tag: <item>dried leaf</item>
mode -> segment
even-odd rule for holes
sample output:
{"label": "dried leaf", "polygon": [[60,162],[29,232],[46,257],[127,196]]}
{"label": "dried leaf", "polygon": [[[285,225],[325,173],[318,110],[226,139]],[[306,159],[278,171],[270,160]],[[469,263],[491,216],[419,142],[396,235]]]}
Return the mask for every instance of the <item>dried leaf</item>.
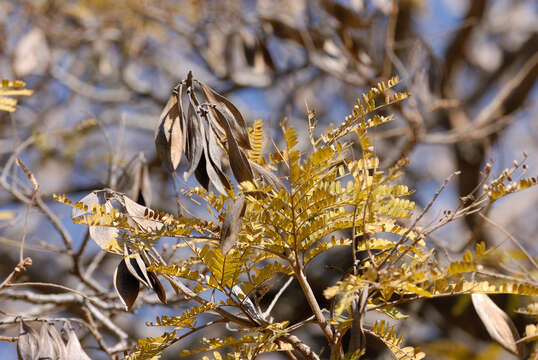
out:
{"label": "dried leaf", "polygon": [[68,335],[68,339],[66,347],[67,354],[69,354],[69,360],[92,360],[86,353],[83,349],[81,345],[73,328],[70,325],[67,331]]}
{"label": "dried leaf", "polygon": [[139,254],[127,255],[129,254],[124,254],[124,258],[125,264],[127,268],[131,274],[133,276],[146,287],[150,287],[150,282],[146,268],[146,267],[141,258]]}
{"label": "dried leaf", "polygon": [[[245,149],[252,150],[248,134],[248,130],[246,123],[238,109],[227,99],[214,91],[214,90],[199,81],[201,89],[209,103],[213,104],[216,108],[223,116],[227,121],[233,135],[239,145]],[[216,118],[216,121],[223,131],[226,131],[226,125],[221,118]]]}
{"label": "dried leaf", "polygon": [[114,276],[114,283],[115,289],[117,293],[125,307],[128,312],[133,305],[138,295],[140,287],[139,284],[139,280],[131,274],[126,264],[125,259],[122,259],[115,271]]}
{"label": "dried leaf", "polygon": [[508,351],[522,358],[523,351],[523,347],[521,343],[517,343],[520,337],[514,324],[508,315],[501,309],[485,294],[476,293],[471,295],[474,308],[491,337]]}
{"label": "dried leaf", "polygon": [[224,219],[221,231],[221,239],[220,246],[223,254],[226,254],[233,246],[237,241],[238,235],[241,229],[242,223],[242,218],[245,212],[246,204],[244,197],[241,197],[231,203],[233,204],[227,213]]}
{"label": "dried leaf", "polygon": [[17,352],[19,360],[35,360],[38,353],[38,336],[36,331],[25,323],[21,317],[19,325],[19,336],[17,346]]}

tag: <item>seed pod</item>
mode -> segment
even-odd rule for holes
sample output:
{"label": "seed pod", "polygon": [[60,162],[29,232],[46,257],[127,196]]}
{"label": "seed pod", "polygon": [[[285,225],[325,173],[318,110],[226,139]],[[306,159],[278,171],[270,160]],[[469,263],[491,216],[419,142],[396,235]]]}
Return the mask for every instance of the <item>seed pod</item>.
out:
{"label": "seed pod", "polygon": [[114,283],[115,289],[126,309],[128,311],[131,309],[138,295],[140,287],[138,279],[132,275],[127,266],[124,259],[122,259],[115,271],[114,276]]}
{"label": "seed pod", "polygon": [[17,346],[17,352],[19,360],[33,360],[36,358],[38,351],[38,338],[37,333],[34,329],[29,326],[20,318],[19,329],[19,336]]}

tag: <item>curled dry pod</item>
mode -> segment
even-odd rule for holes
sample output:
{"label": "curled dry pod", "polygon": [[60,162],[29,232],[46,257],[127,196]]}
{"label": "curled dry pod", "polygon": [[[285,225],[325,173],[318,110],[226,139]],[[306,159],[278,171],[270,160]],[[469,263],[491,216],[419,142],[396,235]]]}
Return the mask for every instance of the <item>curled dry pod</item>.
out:
{"label": "curled dry pod", "polygon": [[152,272],[148,272],[151,288],[154,290],[157,295],[162,304],[167,304],[166,293],[161,283],[156,274]]}
{"label": "curled dry pod", "polygon": [[66,323],[68,338],[66,347],[66,351],[69,356],[69,360],[92,360],[86,353],[83,349],[80,343],[74,330],[71,326]]}
{"label": "curled dry pod", "polygon": [[153,211],[147,207],[143,206],[132,200],[128,197],[122,194],[121,200],[126,211],[132,221],[138,226],[145,231],[153,231],[160,230],[163,226],[163,222],[151,219],[146,215]]}
{"label": "curled dry pod", "polygon": [[34,329],[29,326],[20,318],[19,329],[19,334],[17,346],[17,352],[19,360],[33,360],[37,358],[38,350],[38,337],[37,333]]}
{"label": "curled dry pod", "polygon": [[138,279],[132,275],[128,268],[126,264],[125,259],[122,259],[115,271],[114,276],[114,283],[115,289],[126,309],[128,311],[131,309],[138,295],[140,287]]}
{"label": "curled dry pod", "polygon": [[126,246],[124,246],[124,261],[127,268],[132,276],[136,278],[136,279],[147,287],[150,287],[150,282],[144,261],[138,253],[134,254],[130,254]]}

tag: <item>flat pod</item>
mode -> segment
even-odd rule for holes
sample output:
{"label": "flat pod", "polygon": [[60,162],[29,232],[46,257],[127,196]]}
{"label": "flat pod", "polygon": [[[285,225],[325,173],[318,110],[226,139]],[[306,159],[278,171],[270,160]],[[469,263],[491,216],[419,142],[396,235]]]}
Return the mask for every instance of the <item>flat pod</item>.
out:
{"label": "flat pod", "polygon": [[184,179],[187,180],[198,167],[199,163],[203,157],[203,139],[201,129],[200,130],[201,125],[200,120],[191,100],[188,109],[186,123],[187,124],[186,129],[187,134],[186,139],[185,155],[190,164],[188,169],[184,174]]}
{"label": "flat pod", "polygon": [[[208,175],[210,181],[215,187],[218,192],[222,194],[226,194],[226,189],[230,189],[231,186],[223,171],[222,170],[211,156],[210,151],[210,140],[212,137],[214,141],[215,140],[211,131],[212,130],[202,125],[202,135],[205,139],[204,146],[204,153],[206,168],[206,172]],[[219,164],[220,164],[220,157],[216,157]]]}
{"label": "flat pod", "polygon": [[53,324],[45,323],[41,327],[39,335],[38,346],[39,350],[38,352],[37,359],[58,359],[63,360],[68,358],[66,356],[65,345],[62,340]]}
{"label": "flat pod", "polygon": [[57,359],[68,359],[68,355],[65,344],[64,344],[63,340],[60,335],[55,326],[53,323],[47,323],[42,326],[46,326],[51,339],[53,339],[53,346],[55,347],[55,351],[58,355]]}
{"label": "flat pod", "polygon": [[[216,109],[223,114],[224,119],[226,119],[231,132],[233,136],[241,147],[245,149],[251,150],[251,146],[246,123],[238,109],[226,98],[219,94],[209,87],[198,81],[204,95],[211,104],[215,105]],[[223,132],[226,132],[226,127],[221,118],[216,118],[217,123],[219,124]]]}
{"label": "flat pod", "polygon": [[240,149],[236,140],[232,132],[232,130],[228,121],[218,109],[211,108],[210,110],[222,123],[225,129],[227,138],[227,147],[230,164],[233,173],[238,182],[249,181],[253,180],[253,173],[247,158],[242,149]]}
{"label": "flat pod", "polygon": [[522,358],[523,350],[523,344],[518,342],[520,337],[514,324],[508,315],[502,310],[485,294],[472,294],[471,296],[473,305],[477,313],[489,334],[493,339],[507,350],[516,355]]}
{"label": "flat pod", "polygon": [[244,197],[240,197],[233,202],[231,207],[227,213],[223,222],[221,233],[221,239],[220,246],[223,254],[226,254],[233,246],[237,241],[239,233],[241,229],[242,223],[242,219],[246,207],[246,203]]}
{"label": "flat pod", "polygon": [[114,283],[115,289],[117,293],[125,307],[128,312],[131,309],[138,295],[140,289],[139,280],[131,274],[126,264],[124,259],[122,259],[115,271],[114,276]]}
{"label": "flat pod", "polygon": [[278,191],[284,189],[285,187],[283,183],[273,172],[258,164],[254,162],[249,160],[249,163],[252,169],[254,176],[257,180],[261,180],[264,185],[270,185],[274,189]]}
{"label": "flat pod", "polygon": [[180,119],[180,114],[178,106],[178,97],[176,93],[173,92],[161,114],[159,125],[155,133],[155,144],[159,155],[161,159],[166,165],[168,169],[172,171],[176,169],[179,164],[184,145]]}
{"label": "flat pod", "polygon": [[19,335],[17,345],[17,352],[19,360],[32,360],[36,359],[38,352],[38,336],[36,331],[25,323],[21,317],[19,325]]}
{"label": "flat pod", "polygon": [[166,293],[163,287],[156,274],[150,271],[148,274],[151,286],[151,287],[155,292],[157,295],[162,304],[167,304]]}
{"label": "flat pod", "polygon": [[69,325],[67,330],[68,336],[68,340],[66,346],[66,351],[69,356],[69,360],[92,360],[86,353],[83,349],[79,341],[74,329]]}

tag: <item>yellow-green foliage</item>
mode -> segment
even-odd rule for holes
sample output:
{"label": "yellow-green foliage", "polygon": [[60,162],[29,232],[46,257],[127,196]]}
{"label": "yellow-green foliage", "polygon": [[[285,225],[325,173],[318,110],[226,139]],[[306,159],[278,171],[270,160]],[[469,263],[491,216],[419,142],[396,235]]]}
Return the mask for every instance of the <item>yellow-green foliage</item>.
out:
{"label": "yellow-green foliage", "polygon": [[[216,359],[252,359],[263,352],[295,350],[289,337],[294,325],[273,322],[252,300],[256,293],[276,284],[284,275],[292,275],[298,280],[307,297],[308,289],[303,270],[315,257],[336,247],[354,247],[354,254],[362,254],[356,267],[323,293],[335,304],[330,322],[341,338],[351,328],[354,320],[352,303],[363,290],[374,289],[368,295],[365,311],[377,311],[397,319],[405,319],[405,315],[399,312],[397,305],[411,300],[479,292],[538,295],[538,288],[521,277],[512,279],[489,277],[480,272],[484,260],[489,256],[483,244],[477,244],[473,255],[469,250],[462,259],[440,265],[433,251],[426,247],[427,238],[419,229],[403,225],[413,214],[415,204],[407,198],[412,192],[407,186],[395,183],[408,160],[403,159],[386,172],[379,168],[379,161],[368,135],[368,129],[389,122],[393,117],[374,114],[376,110],[407,98],[408,94],[389,90],[398,84],[398,78],[389,81],[380,83],[359,99],[351,114],[338,126],[331,125],[319,138],[311,138],[311,149],[300,149],[296,129],[283,123],[284,147],[265,157],[263,153],[264,137],[262,122],[257,120],[249,133],[252,148],[248,153],[249,160],[269,171],[281,168],[282,187],[277,188],[252,181],[243,182],[225,195],[216,195],[201,188],[190,189],[186,194],[214,216],[214,221],[165,214],[146,208],[142,216],[101,206],[89,207],[83,204],[73,204],[63,196],[56,196],[57,200],[88,212],[74,221],[91,226],[112,227],[122,230],[117,240],[119,249],[125,244],[132,249],[147,249],[163,236],[178,238],[178,247],[190,248],[191,258],[171,264],[154,261],[147,269],[168,279],[173,287],[193,304],[190,309],[175,317],[161,316],[153,325],[196,331],[221,322],[235,323],[241,330],[237,336],[203,340],[200,348],[182,350],[181,356],[208,351]],[[222,223],[230,202],[242,196],[246,203],[240,232],[230,251],[223,251],[219,243]],[[364,330],[383,341],[396,359],[422,359],[425,354],[403,345],[403,339],[386,322],[379,322]],[[157,338],[142,339],[128,359],[156,359],[162,350],[183,338],[173,332]],[[532,180],[522,180],[516,185],[502,185],[511,176],[508,172],[487,186],[486,192],[492,201],[503,195],[531,185]],[[361,146],[360,154],[351,154],[353,136]],[[200,324],[197,319],[202,314],[209,315],[213,322]],[[215,292],[225,295],[226,301],[214,301]],[[214,349],[230,351],[224,357]],[[333,356],[339,352],[332,349]]]}
{"label": "yellow-green foliage", "polygon": [[15,97],[20,96],[27,96],[31,95],[34,91],[23,88],[27,85],[22,81],[10,81],[6,79],[2,79],[0,82],[0,111],[15,112],[18,101]]}

